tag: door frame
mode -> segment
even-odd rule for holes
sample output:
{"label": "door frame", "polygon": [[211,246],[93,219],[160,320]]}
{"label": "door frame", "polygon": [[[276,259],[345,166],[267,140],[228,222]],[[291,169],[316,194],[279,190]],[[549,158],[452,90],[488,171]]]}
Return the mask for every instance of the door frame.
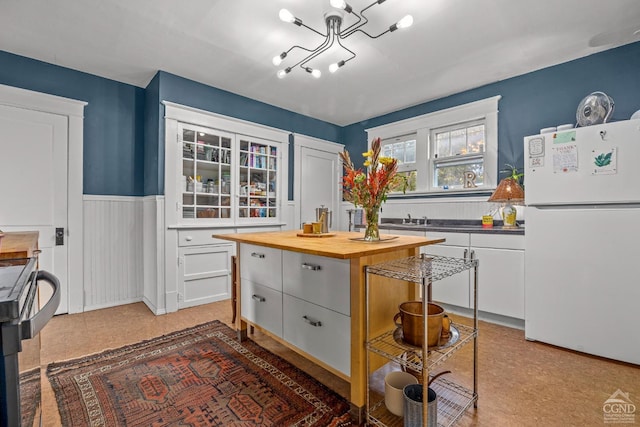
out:
{"label": "door frame", "polygon": [[0,84],[0,104],[7,106],[48,113],[67,117],[68,125],[68,174],[67,189],[68,193],[67,214],[67,231],[66,235],[68,258],[68,313],[75,313],[82,312],[84,308],[83,287],[83,157],[83,130],[84,108],[88,103],[86,102]]}
{"label": "door frame", "polygon": [[[301,223],[301,189],[302,148],[304,147],[338,155],[344,150],[344,145],[339,143],[333,142],[312,137],[305,135],[293,133],[294,149],[294,177],[293,182],[294,186],[293,190],[294,198],[296,204],[292,227],[294,229],[298,228]],[[340,211],[342,193],[338,190],[335,202],[336,209],[333,213],[333,222],[338,225],[341,224]],[[341,184],[342,170],[341,166],[336,170],[338,182]],[[339,227],[333,227],[339,229]]]}

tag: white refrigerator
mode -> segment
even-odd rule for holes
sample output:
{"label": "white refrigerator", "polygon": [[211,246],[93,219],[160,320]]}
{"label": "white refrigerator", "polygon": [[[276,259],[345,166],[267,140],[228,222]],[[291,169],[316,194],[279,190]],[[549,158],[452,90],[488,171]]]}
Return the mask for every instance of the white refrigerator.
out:
{"label": "white refrigerator", "polygon": [[640,365],[640,120],[630,120],[526,137],[524,141],[525,171],[525,335],[528,340],[535,340],[591,354]]}

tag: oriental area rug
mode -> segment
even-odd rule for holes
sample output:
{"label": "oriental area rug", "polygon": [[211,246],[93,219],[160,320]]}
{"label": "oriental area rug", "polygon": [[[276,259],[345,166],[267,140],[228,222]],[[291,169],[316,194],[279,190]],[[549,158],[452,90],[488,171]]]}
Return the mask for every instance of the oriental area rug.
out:
{"label": "oriental area rug", "polygon": [[54,390],[63,426],[226,426],[234,427],[257,426],[325,426],[340,427],[351,426],[348,402],[344,399],[289,363],[251,341],[237,342],[235,331],[219,321],[215,321],[139,343],[70,361],[52,363],[47,368],[47,375]]}

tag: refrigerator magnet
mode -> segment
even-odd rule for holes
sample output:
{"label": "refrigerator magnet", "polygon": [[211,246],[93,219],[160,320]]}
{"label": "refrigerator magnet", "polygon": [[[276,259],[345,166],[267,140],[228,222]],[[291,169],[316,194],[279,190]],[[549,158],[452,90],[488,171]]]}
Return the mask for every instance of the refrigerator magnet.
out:
{"label": "refrigerator magnet", "polygon": [[592,175],[617,174],[617,147],[614,147],[608,150],[592,150],[592,160],[594,168],[593,167]]}

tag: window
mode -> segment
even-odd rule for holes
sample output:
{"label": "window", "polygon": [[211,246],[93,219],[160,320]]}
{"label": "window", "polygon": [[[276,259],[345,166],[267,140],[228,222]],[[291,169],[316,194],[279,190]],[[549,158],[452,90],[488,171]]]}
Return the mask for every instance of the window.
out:
{"label": "window", "polygon": [[485,139],[485,128],[484,119],[477,121],[459,124],[443,128],[431,130],[431,139],[433,146],[430,151],[434,154],[432,160],[433,168],[433,188],[454,189],[472,188],[483,185],[484,173]]}
{"label": "window", "polygon": [[[405,176],[407,183],[406,191],[415,191],[417,187],[416,143],[416,134],[393,138],[382,141],[381,155],[385,157],[391,157],[398,160],[398,167],[399,175]],[[403,188],[391,186],[391,192],[401,192]]]}
{"label": "window", "polygon": [[369,142],[377,137],[382,138],[384,156],[393,157],[399,159],[399,171],[408,178],[409,186],[407,193],[419,194],[444,193],[485,192],[495,188],[498,174],[497,161],[498,144],[497,135],[498,103],[500,96],[481,100],[373,128],[367,130]]}

